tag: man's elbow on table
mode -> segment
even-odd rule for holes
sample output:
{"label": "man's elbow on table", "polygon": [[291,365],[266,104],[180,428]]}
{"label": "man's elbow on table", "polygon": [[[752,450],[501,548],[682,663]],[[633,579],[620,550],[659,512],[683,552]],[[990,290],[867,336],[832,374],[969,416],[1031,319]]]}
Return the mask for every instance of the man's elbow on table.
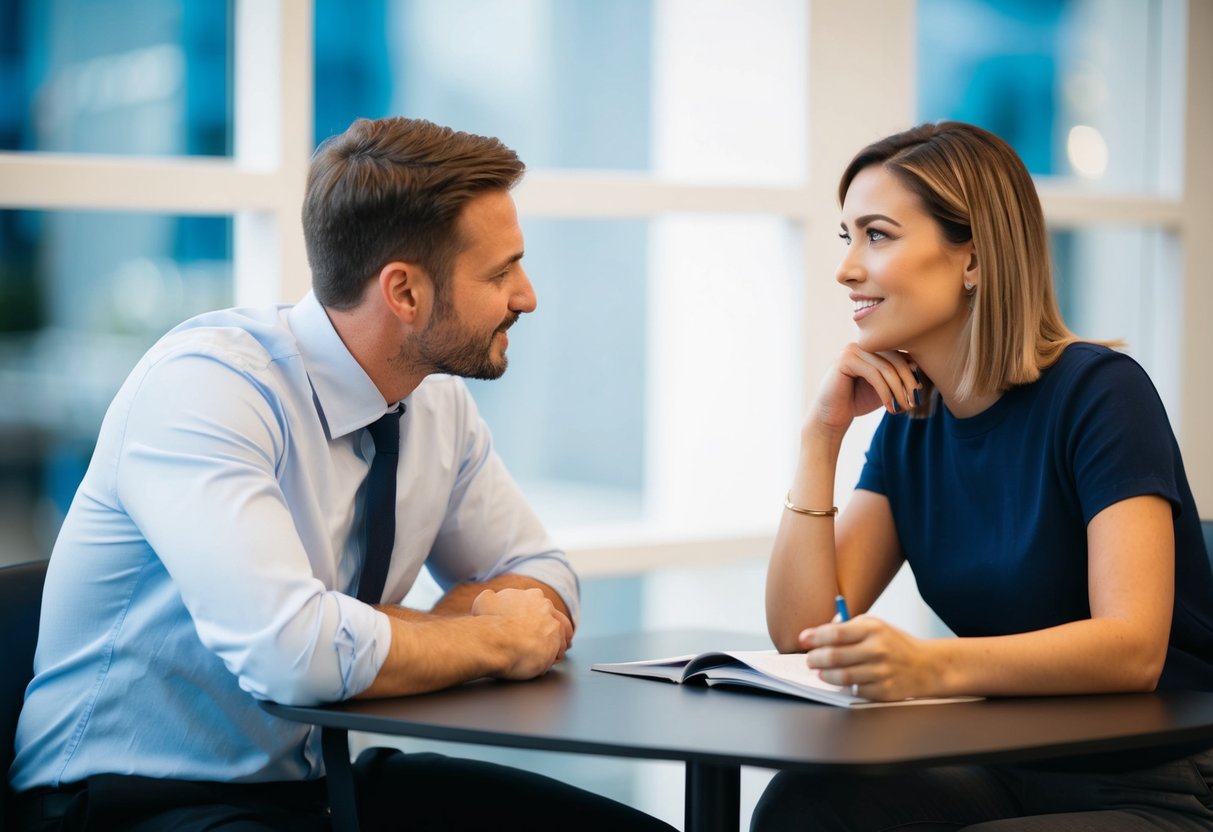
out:
{"label": "man's elbow on table", "polygon": [[339,593],[327,592],[315,595],[295,612],[263,630],[256,638],[234,648],[216,650],[239,681],[240,687],[256,698],[296,706],[309,706],[345,700],[353,697],[370,686],[387,658],[391,640],[391,626],[386,615]]}

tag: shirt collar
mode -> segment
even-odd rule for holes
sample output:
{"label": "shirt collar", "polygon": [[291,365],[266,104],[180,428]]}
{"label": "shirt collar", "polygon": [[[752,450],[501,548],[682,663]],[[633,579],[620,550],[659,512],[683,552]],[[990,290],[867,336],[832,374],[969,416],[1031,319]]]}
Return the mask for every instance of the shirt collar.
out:
{"label": "shirt collar", "polygon": [[311,291],[289,312],[289,319],[313,392],[317,406],[328,426],[329,436],[335,439],[372,423],[397,405],[386,405],[381,393],[342,341],[323,307]]}

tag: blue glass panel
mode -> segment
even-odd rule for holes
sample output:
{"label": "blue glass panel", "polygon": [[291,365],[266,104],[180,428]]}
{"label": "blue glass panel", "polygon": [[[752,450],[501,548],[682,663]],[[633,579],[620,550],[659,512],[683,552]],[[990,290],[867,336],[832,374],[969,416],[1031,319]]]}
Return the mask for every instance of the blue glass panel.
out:
{"label": "blue glass panel", "polygon": [[[525,264],[539,300],[535,314],[524,316],[511,331],[509,371],[498,381],[468,383],[513,475],[541,502],[546,502],[553,522],[600,522],[606,519],[638,519],[643,479],[646,389],[648,223],[641,220],[588,221],[523,218],[527,252]],[[580,507],[562,502],[559,491],[576,485],[584,496],[596,489],[597,496]]]}
{"label": "blue glass panel", "polygon": [[12,562],[47,556],[60,522],[87,465],[104,412],[130,369],[155,339],[187,316],[232,304],[231,219],[226,217],[181,217],[125,213],[0,211],[0,389],[0,529],[1,561]]}
{"label": "blue glass panel", "polygon": [[395,115],[424,118],[465,131],[499,137],[533,169],[596,169],[637,171],[677,180],[770,184],[802,181],[805,171],[804,135],[805,57],[807,10],[799,0],[765,0],[761,15],[742,5],[717,2],[708,5],[635,0],[316,0],[315,142],[342,131],[356,118]]}
{"label": "blue glass panel", "polygon": [[1057,55],[1060,29],[1067,0],[1034,0],[1025,3],[1008,0],[923,0],[918,4],[919,112],[924,120],[954,119],[974,123],[999,135],[1014,147],[1034,174],[1052,174],[1056,168],[1053,152],[1054,121],[1056,117]]}
{"label": "blue glass panel", "polygon": [[1059,304],[1067,325],[1081,337],[1116,342],[1145,367],[1174,419],[1181,396],[1180,365],[1174,358],[1182,353],[1181,328],[1176,323],[1176,311],[1184,306],[1178,240],[1174,235],[1156,229],[1120,224],[1100,224],[1084,228],[1055,230],[1050,236]]}
{"label": "blue glass panel", "polygon": [[316,142],[345,129],[355,118],[400,115],[425,118],[471,132],[497,136],[517,150],[528,166],[642,169],[649,167],[652,0],[615,0],[606,4],[589,0],[511,0],[505,3],[480,0],[316,0]]}
{"label": "blue glass panel", "polygon": [[224,155],[231,153],[232,65],[229,43],[230,3],[161,0],[0,0],[0,150],[31,150],[111,154]]}
{"label": "blue glass panel", "polygon": [[1009,141],[1034,175],[1077,177],[1109,188],[1154,189],[1174,187],[1176,172],[1167,159],[1181,129],[1174,114],[1181,112],[1179,77],[1183,34],[1172,6],[1150,0],[918,0],[918,96],[920,121],[958,120],[979,124]]}

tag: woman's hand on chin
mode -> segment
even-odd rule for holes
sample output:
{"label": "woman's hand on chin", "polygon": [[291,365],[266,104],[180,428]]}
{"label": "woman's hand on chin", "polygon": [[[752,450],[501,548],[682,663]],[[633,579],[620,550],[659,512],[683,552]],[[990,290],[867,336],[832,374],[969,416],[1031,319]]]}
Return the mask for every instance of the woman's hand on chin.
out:
{"label": "woman's hand on chin", "polygon": [[854,419],[882,407],[891,413],[903,413],[915,405],[914,396],[919,383],[914,373],[915,368],[907,354],[895,351],[869,352],[851,342],[842,352],[821,383],[806,429],[814,426],[844,433]]}

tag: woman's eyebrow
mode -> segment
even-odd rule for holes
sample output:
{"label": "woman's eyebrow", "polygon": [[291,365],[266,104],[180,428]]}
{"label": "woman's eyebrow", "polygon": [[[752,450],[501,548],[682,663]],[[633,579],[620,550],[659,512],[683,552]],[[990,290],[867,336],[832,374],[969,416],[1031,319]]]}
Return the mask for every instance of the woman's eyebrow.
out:
{"label": "woman's eyebrow", "polygon": [[[880,214],[866,214],[855,219],[856,226],[862,228],[876,221],[883,221],[900,228],[901,224],[886,215]],[[845,222],[843,225],[845,229]]]}

